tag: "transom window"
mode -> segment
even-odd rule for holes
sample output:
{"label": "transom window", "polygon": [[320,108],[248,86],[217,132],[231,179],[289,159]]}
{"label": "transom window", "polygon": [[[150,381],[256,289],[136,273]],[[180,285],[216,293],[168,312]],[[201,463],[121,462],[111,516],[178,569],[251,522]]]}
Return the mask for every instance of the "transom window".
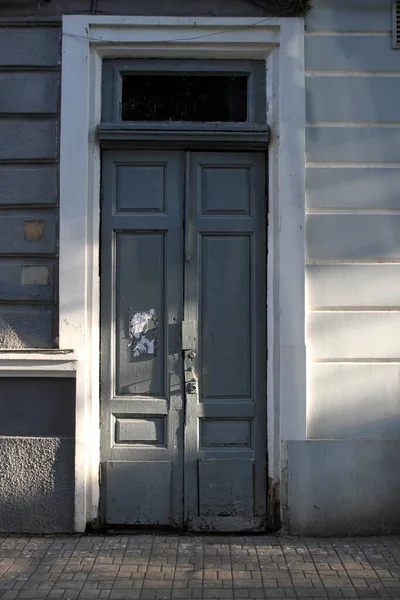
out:
{"label": "transom window", "polygon": [[247,122],[247,97],[248,77],[243,75],[185,74],[164,73],[162,74],[130,74],[122,76],[122,96],[121,117],[122,121],[142,121],[235,122]]}
{"label": "transom window", "polygon": [[128,61],[109,59],[104,61],[103,72],[103,122],[152,122],[177,123],[181,122],[208,123],[264,124],[266,120],[265,79],[265,61],[203,60],[199,61],[178,59],[166,60],[142,60]]}

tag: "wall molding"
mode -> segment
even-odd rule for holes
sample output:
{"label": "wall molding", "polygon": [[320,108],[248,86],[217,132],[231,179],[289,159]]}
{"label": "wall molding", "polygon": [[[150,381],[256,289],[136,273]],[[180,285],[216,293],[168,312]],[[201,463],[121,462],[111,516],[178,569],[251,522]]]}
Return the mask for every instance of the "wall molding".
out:
{"label": "wall molding", "polygon": [[78,359],[76,353],[70,350],[29,350],[23,349],[19,350],[13,349],[12,350],[2,349],[0,352],[0,378],[7,377],[76,377],[76,372]]}

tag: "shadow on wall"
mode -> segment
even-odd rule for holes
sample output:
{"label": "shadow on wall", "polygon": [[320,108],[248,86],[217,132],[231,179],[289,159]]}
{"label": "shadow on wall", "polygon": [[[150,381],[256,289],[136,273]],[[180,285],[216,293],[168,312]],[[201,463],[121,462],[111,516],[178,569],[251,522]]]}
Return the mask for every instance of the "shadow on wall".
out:
{"label": "shadow on wall", "polygon": [[74,463],[74,440],[70,438],[54,438],[0,437],[0,462],[2,466],[0,472],[0,531],[20,533],[45,533],[72,532],[74,528],[74,470],[70,468]]}
{"label": "shadow on wall", "polygon": [[12,349],[33,348],[51,348],[55,346],[52,342],[53,336],[53,328],[54,316],[52,310],[32,307],[28,310],[11,310],[3,307],[0,316],[0,348]]}
{"label": "shadow on wall", "polygon": [[307,433],[309,439],[400,439],[400,411],[399,394],[400,364],[338,364],[318,363],[309,366],[308,391],[308,424]]}

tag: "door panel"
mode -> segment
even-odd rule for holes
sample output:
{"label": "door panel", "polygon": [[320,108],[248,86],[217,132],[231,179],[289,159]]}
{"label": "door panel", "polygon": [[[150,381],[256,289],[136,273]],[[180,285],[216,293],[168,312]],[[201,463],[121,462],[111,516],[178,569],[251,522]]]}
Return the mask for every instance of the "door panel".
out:
{"label": "door panel", "polygon": [[102,353],[101,366],[102,388],[102,476],[101,507],[103,523],[132,525],[166,525],[194,530],[237,531],[265,529],[266,504],[265,291],[265,156],[260,153],[109,151],[103,157],[102,261]]}
{"label": "door panel", "polygon": [[128,353],[126,340],[129,335],[129,322],[135,313],[145,311],[153,310],[156,319],[165,314],[164,298],[165,266],[165,233],[123,233],[115,232],[116,267],[115,272],[117,329],[116,334],[116,354],[115,359],[116,395],[159,397],[167,398],[167,391],[165,385],[165,343],[163,327],[157,326],[156,332],[150,339],[153,345],[151,359],[147,355],[135,357],[136,339],[130,341],[131,345]]}
{"label": "door panel", "polygon": [[201,283],[201,296],[200,300],[202,312],[201,317],[202,368],[201,381],[203,400],[244,399],[251,398],[251,277],[250,267],[251,259],[251,239],[249,235],[221,235],[201,235],[201,271],[199,275]]}
{"label": "door panel", "polygon": [[189,385],[190,393],[186,393],[185,461],[185,517],[189,528],[195,530],[235,531],[264,529],[266,512],[265,329],[265,156],[257,153],[191,153],[189,177],[189,210],[190,228],[188,260],[185,265],[184,341],[197,355],[193,358],[185,352],[185,381],[197,380],[197,385]]}
{"label": "door panel", "polygon": [[183,158],[180,152],[161,152],[125,151],[103,153],[102,251],[101,278],[102,299],[101,310],[101,443],[102,477],[101,511],[103,523],[182,526],[182,464],[182,357],[179,325],[182,319],[182,242]]}
{"label": "door panel", "polygon": [[105,481],[106,487],[106,521],[111,524],[124,525],[128,524],[153,525],[169,525],[171,521],[171,461],[152,461],[146,460],[144,461],[110,461],[106,463]]}

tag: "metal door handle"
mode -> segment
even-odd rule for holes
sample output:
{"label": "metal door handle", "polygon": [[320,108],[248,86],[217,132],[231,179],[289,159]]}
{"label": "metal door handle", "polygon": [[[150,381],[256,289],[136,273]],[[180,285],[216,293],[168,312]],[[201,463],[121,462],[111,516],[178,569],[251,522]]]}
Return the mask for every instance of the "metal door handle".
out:
{"label": "metal door handle", "polygon": [[194,368],[190,365],[189,367],[185,369],[185,381],[186,393],[189,394],[196,394],[198,389],[198,383]]}
{"label": "metal door handle", "polygon": [[[187,424],[188,412],[188,396],[198,395],[198,383],[194,368],[195,367],[191,366],[186,366],[184,373],[185,381],[185,390],[184,397],[185,401],[184,410],[184,426],[188,425]],[[184,356],[189,357],[189,352],[186,352]]]}

